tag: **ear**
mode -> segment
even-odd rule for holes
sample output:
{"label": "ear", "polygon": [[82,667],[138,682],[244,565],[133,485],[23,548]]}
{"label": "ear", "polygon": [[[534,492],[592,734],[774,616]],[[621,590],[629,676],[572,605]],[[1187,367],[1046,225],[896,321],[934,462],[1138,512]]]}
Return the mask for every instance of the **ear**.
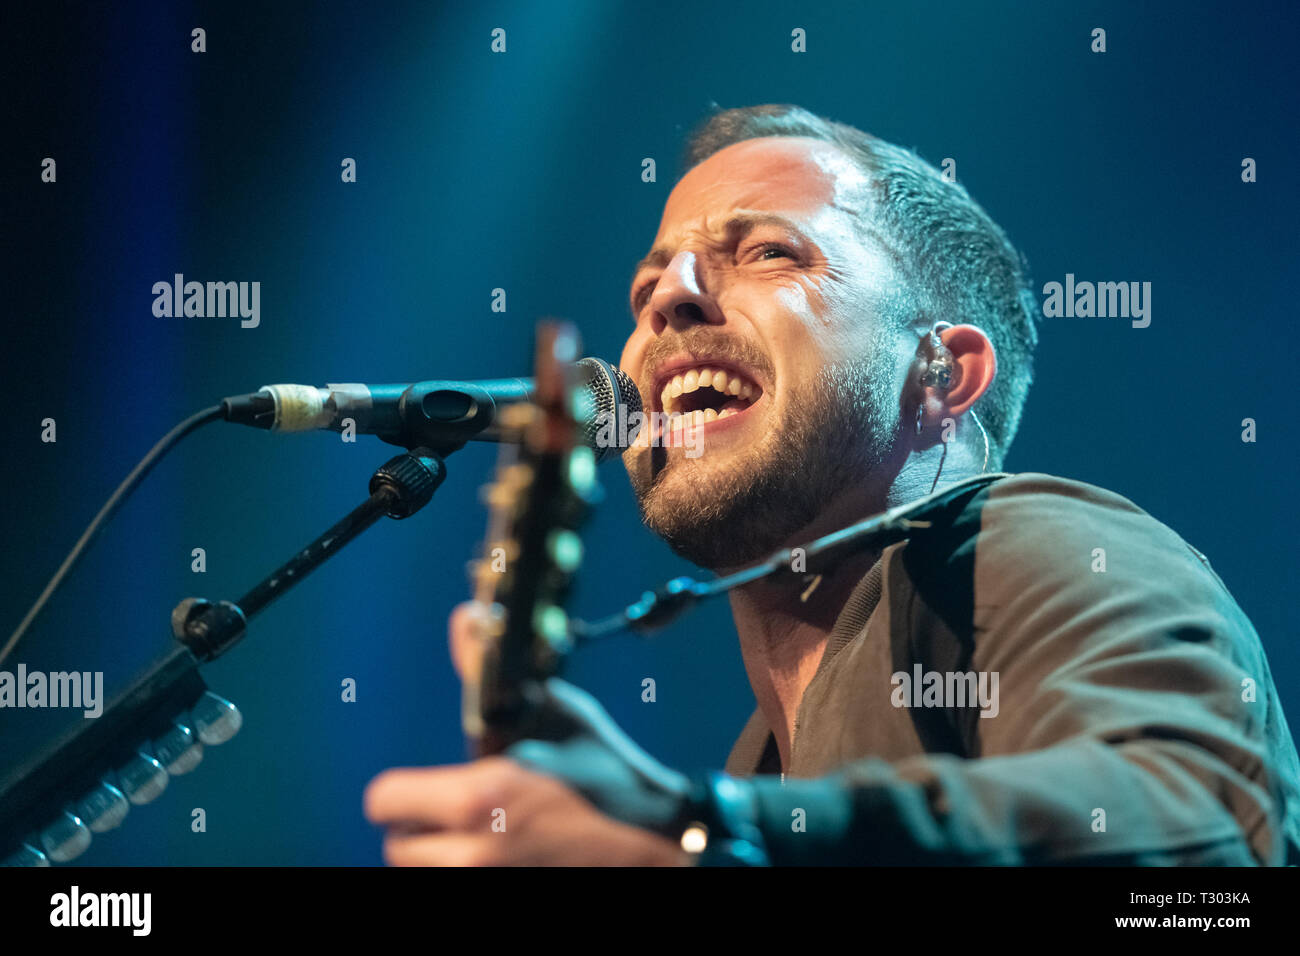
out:
{"label": "ear", "polygon": [[995,350],[988,336],[975,325],[963,324],[950,327],[940,333],[940,339],[953,356],[953,373],[950,387],[943,391],[927,390],[945,409],[946,414],[955,418],[967,411],[987,390],[995,378],[997,367]]}

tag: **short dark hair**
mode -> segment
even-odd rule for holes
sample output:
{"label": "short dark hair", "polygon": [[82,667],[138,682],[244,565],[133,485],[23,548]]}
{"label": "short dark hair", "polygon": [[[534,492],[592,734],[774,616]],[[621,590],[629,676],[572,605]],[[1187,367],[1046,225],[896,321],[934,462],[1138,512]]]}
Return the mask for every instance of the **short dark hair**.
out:
{"label": "short dark hair", "polygon": [[938,319],[976,324],[988,334],[997,354],[998,375],[976,405],[990,438],[990,465],[998,468],[1015,435],[1033,374],[1033,352],[1037,342],[1037,301],[1027,282],[1027,263],[999,227],[959,184],[944,180],[938,171],[913,151],[891,144],[849,125],[824,118],[793,104],[771,104],[717,111],[703,121],[688,138],[683,159],[683,174],[713,154],[740,141],[769,136],[811,137],[833,144],[849,156],[867,175],[882,226],[909,261],[904,263],[921,309],[913,319],[929,324]]}

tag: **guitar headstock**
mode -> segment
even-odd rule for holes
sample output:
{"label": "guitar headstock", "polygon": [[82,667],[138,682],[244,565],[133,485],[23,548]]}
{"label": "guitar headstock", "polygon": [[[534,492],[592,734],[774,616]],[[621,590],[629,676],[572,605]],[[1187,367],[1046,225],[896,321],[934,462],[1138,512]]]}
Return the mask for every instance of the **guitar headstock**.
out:
{"label": "guitar headstock", "polygon": [[513,405],[503,411],[504,426],[512,440],[503,442],[495,481],[484,490],[490,516],[484,555],[472,568],[475,599],[490,612],[478,636],[484,648],[479,673],[464,675],[463,729],[479,755],[499,753],[516,740],[528,736],[529,720],[541,700],[543,680],[554,674],[571,644],[569,620],[564,608],[574,573],[582,559],[582,543],[576,531],[599,492],[592,450],[578,441],[582,423],[577,418],[579,337],[568,324],[547,321],[539,326],[535,354],[533,402]]}

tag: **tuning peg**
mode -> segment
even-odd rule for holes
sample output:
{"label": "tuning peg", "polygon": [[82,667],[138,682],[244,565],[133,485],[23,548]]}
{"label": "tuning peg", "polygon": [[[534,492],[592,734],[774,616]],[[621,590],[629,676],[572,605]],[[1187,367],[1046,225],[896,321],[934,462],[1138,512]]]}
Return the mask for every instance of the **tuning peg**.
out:
{"label": "tuning peg", "polygon": [[104,778],[98,785],[83,797],[76,807],[74,812],[83,820],[91,831],[95,833],[106,832],[119,826],[128,813],[130,804],[123,792]]}
{"label": "tuning peg", "polygon": [[499,411],[498,418],[503,428],[510,430],[522,430],[528,427],[535,419],[537,412],[535,406],[530,403],[518,403],[507,405]]}
{"label": "tuning peg", "polygon": [[502,510],[511,506],[534,480],[534,469],[528,464],[512,464],[502,469],[497,480],[485,488],[482,496],[486,504],[495,510]]}
{"label": "tuning peg", "polygon": [[571,652],[573,645],[573,638],[567,615],[561,607],[555,605],[548,604],[537,607],[532,620],[535,634],[541,638],[553,654],[564,656]]}
{"label": "tuning peg", "polygon": [[0,863],[0,867],[48,867],[52,864],[45,853],[27,843],[23,843],[20,848]]}
{"label": "tuning peg", "polygon": [[242,725],[242,715],[234,704],[208,690],[192,709],[193,725],[201,742],[208,745],[218,745],[228,740],[236,734]]}
{"label": "tuning peg", "polygon": [[581,563],[583,555],[583,544],[578,534],[568,529],[558,529],[551,532],[547,539],[548,550],[552,565],[566,575],[571,574],[577,570]]}
{"label": "tuning peg", "polygon": [[204,746],[191,728],[181,721],[173,721],[171,729],[153,742],[154,753],[170,775],[177,776],[190,772],[202,761]]}
{"label": "tuning peg", "polygon": [[167,786],[168,778],[167,771],[157,759],[139,751],[129,762],[118,770],[122,791],[131,803],[138,805],[146,804],[157,798]]}
{"label": "tuning peg", "polygon": [[592,449],[584,445],[578,445],[571,450],[567,459],[567,476],[570,487],[584,502],[591,503],[600,493],[596,469],[596,457]]}
{"label": "tuning peg", "polygon": [[61,816],[47,826],[41,833],[38,839],[41,848],[51,861],[62,863],[74,859],[87,849],[92,839],[91,832],[82,820],[73,813],[65,811]]}

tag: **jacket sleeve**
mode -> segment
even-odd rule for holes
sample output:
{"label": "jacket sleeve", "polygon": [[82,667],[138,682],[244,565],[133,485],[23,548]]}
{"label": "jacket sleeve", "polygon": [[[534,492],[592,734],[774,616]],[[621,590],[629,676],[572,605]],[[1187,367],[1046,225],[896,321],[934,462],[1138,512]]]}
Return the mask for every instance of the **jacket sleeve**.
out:
{"label": "jacket sleeve", "polygon": [[948,713],[968,755],[928,754],[891,763],[872,758],[848,764],[833,775],[813,780],[753,779],[761,829],[775,864],[861,863],[954,864],[1282,864],[1296,832],[1296,755],[1256,633],[1204,559],[1171,531],[1118,495],[1045,476],[1029,476],[993,489],[967,517],[971,532],[963,543],[943,553],[935,582],[971,577],[970,669],[998,674],[998,714]]}

